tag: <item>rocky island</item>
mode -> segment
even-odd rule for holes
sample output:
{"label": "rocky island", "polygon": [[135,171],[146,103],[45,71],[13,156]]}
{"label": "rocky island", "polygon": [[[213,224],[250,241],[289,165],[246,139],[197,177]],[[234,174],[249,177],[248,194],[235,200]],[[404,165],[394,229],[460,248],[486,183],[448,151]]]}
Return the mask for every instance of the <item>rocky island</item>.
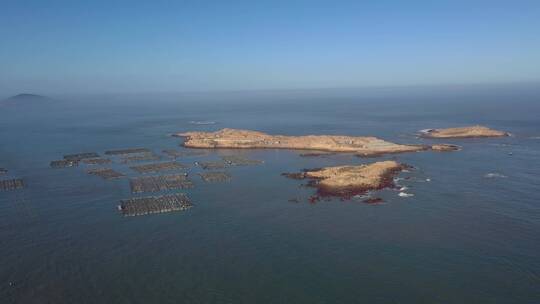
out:
{"label": "rocky island", "polygon": [[376,163],[352,166],[339,166],[308,170],[298,173],[285,173],[282,175],[296,179],[311,179],[309,185],[318,188],[317,194],[321,197],[334,196],[345,198],[349,198],[355,195],[364,193],[371,190],[379,190],[393,185],[393,176],[408,166],[392,161],[381,161]]}
{"label": "rocky island", "polygon": [[438,129],[429,129],[421,131],[423,137],[430,138],[469,138],[492,137],[502,137],[509,136],[509,133],[501,131],[491,129],[480,125],[472,126],[454,128]]}
{"label": "rocky island", "polygon": [[[192,132],[178,133],[173,136],[185,137],[184,146],[191,148],[218,148],[241,149],[266,148],[277,149],[289,149],[310,150],[330,152],[343,152],[354,153],[361,156],[375,156],[383,154],[391,153],[414,152],[418,151],[431,150],[432,146],[420,145],[406,145],[393,143],[374,137],[363,137],[332,135],[313,135],[297,136],[271,135],[257,131],[233,129],[226,128],[215,132]],[[455,150],[455,146],[447,145],[438,145],[437,151],[446,150],[448,151]]]}
{"label": "rocky island", "polygon": [[53,100],[48,97],[40,95],[23,93],[24,94],[19,94],[0,101],[0,106],[5,106],[28,105],[30,106],[48,104]]}

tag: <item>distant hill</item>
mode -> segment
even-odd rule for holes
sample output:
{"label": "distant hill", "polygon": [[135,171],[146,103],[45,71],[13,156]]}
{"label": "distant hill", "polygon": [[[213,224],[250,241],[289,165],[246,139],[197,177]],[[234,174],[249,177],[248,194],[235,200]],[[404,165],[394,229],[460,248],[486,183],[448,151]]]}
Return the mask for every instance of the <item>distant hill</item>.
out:
{"label": "distant hill", "polygon": [[54,100],[50,98],[45,96],[40,95],[23,93],[24,94],[19,94],[0,101],[0,105],[41,105],[46,104]]}

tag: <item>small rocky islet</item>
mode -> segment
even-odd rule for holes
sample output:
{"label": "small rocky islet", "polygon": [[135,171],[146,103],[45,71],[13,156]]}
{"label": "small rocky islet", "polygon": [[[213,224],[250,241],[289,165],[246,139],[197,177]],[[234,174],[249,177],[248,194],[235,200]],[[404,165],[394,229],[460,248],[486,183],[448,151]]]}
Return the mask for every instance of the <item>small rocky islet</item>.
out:
{"label": "small rocky islet", "polygon": [[296,179],[310,179],[308,185],[317,188],[317,195],[320,197],[328,197],[332,196],[344,198],[350,198],[356,195],[363,194],[372,190],[378,190],[389,187],[393,185],[393,177],[404,169],[409,168],[409,166],[393,161],[381,161],[368,164],[348,166],[338,166],[304,170],[303,172],[295,173],[283,173],[284,176]]}
{"label": "small rocky islet", "polygon": [[434,129],[426,129],[420,131],[422,137],[429,138],[435,138],[450,139],[454,138],[458,139],[461,138],[474,138],[497,137],[505,137],[510,136],[510,133],[502,131],[491,129],[487,127],[478,125],[473,126],[459,127],[454,128]]}

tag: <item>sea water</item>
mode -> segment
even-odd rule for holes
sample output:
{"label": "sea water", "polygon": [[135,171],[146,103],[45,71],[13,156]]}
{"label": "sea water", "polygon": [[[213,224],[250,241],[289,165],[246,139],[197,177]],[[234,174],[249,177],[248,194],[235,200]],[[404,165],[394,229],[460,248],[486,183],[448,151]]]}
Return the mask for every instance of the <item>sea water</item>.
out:
{"label": "sea water", "polygon": [[[448,88],[197,93],[102,96],[54,96],[55,102],[41,106],[0,108],[0,166],[10,170],[4,178],[24,178],[26,189],[0,193],[0,303],[436,303],[539,303],[540,295],[540,91],[533,87],[452,87]],[[88,166],[60,169],[49,168],[49,162],[70,153],[95,152],[124,148],[145,147],[161,155],[162,149],[179,149],[183,139],[169,136],[173,133],[192,130],[213,131],[223,128],[241,128],[288,135],[324,134],[371,135],[397,143],[428,144],[440,141],[417,138],[417,130],[478,124],[510,132],[513,136],[505,138],[445,140],[440,142],[461,145],[462,151],[405,153],[374,158],[360,158],[350,154],[338,154],[321,157],[300,157],[301,152],[286,150],[205,150],[203,155],[181,157],[177,160],[186,165],[196,187],[185,190],[195,206],[186,211],[125,218],[116,210],[120,200],[138,195],[130,194],[128,179],[106,180],[84,173]],[[399,175],[397,182],[411,196],[389,189],[369,194],[384,200],[381,204],[366,204],[360,199],[308,202],[315,189],[302,186],[303,181],[287,179],[279,174],[324,166],[367,163],[391,158],[415,167]],[[237,155],[265,161],[262,165],[227,168],[233,179],[224,183],[204,183],[196,174],[202,170],[193,162],[218,160],[225,155]],[[111,167],[130,177],[139,175],[116,159]]]}

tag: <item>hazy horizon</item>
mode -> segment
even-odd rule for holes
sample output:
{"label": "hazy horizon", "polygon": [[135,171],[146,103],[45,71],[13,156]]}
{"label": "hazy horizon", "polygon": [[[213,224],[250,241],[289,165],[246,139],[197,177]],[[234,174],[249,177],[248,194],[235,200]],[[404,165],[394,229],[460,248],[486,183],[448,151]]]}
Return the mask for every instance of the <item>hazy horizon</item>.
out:
{"label": "hazy horizon", "polygon": [[412,85],[392,86],[368,86],[346,87],[292,88],[287,89],[283,88],[223,90],[197,90],[175,91],[139,91],[109,92],[105,91],[85,92],[38,92],[34,91],[14,92],[0,92],[0,100],[26,94],[35,95],[53,98],[100,97],[122,97],[137,96],[141,97],[156,96],[167,96],[172,97],[186,95],[205,95],[210,96],[214,95],[224,97],[231,95],[274,94],[293,97],[296,95],[314,94],[314,96],[323,96],[339,94],[352,95],[379,94],[389,94],[391,95],[409,93],[429,93],[440,94],[447,91],[451,91],[456,93],[476,91],[479,92],[489,92],[486,90],[498,90],[502,92],[510,93],[513,91],[523,93],[531,90],[536,92],[540,91],[540,81],[538,82],[495,83],[453,84]]}

